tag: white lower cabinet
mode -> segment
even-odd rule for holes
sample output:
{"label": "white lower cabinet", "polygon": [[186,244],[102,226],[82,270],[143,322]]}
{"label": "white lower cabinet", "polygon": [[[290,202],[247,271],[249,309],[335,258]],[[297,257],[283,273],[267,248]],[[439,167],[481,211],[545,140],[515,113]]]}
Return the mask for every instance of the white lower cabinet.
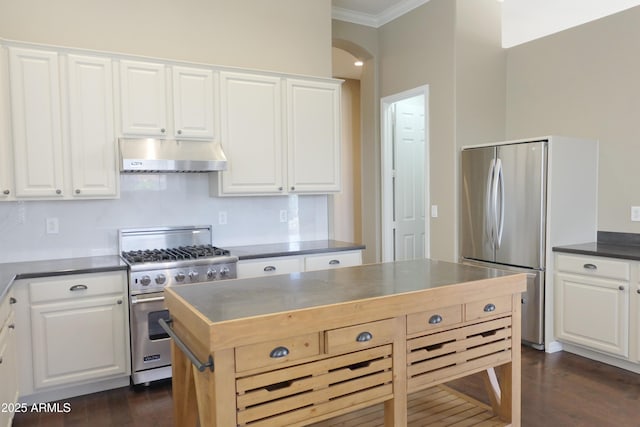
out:
{"label": "white lower cabinet", "polygon": [[16,330],[15,317],[13,307],[15,300],[11,291],[0,303],[0,405],[4,405],[0,410],[0,427],[11,427],[14,412],[11,406],[17,402],[18,394],[17,360],[16,347]]}
{"label": "white lower cabinet", "polygon": [[238,278],[258,277],[309,271],[330,269],[358,265],[362,265],[362,257],[361,250],[355,250],[353,251],[344,251],[332,252],[310,255],[296,255],[280,257],[273,257],[238,261],[237,274]]}
{"label": "white lower cabinet", "polygon": [[629,357],[629,348],[630,314],[629,308],[630,298],[630,263],[598,257],[563,255],[557,255],[556,260],[555,289],[555,333],[558,340],[578,345],[617,356]]}
{"label": "white lower cabinet", "polygon": [[126,271],[111,271],[107,272],[84,274],[74,274],[17,281],[14,287],[27,303],[20,306],[18,317],[26,325],[24,333],[30,337],[20,339],[19,350],[21,354],[20,381],[23,395],[34,394],[128,376],[130,372],[129,332]]}
{"label": "white lower cabinet", "polygon": [[[632,303],[631,305],[632,309],[631,311],[635,317],[632,324],[632,337],[635,341],[635,354],[633,354],[633,359],[636,363],[640,363],[640,283],[637,282],[635,288],[632,293]],[[638,274],[638,281],[640,282],[640,268]]]}

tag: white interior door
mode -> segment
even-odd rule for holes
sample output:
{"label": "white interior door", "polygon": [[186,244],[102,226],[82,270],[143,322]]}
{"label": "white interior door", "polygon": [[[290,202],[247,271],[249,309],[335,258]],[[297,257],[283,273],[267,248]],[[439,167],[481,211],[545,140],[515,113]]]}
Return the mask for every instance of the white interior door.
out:
{"label": "white interior door", "polygon": [[393,176],[395,237],[394,235],[395,260],[405,260],[421,258],[425,258],[425,127],[424,96],[418,96],[394,103],[393,148]]}

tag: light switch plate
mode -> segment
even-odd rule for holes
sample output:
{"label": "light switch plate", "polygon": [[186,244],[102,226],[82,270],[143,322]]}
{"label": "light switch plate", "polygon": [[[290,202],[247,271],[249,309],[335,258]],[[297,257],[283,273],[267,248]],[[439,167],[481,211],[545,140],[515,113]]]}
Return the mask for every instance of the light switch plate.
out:
{"label": "light switch plate", "polygon": [[220,211],[219,214],[219,222],[218,220],[219,225],[223,225],[227,224],[227,212],[225,211]]}
{"label": "light switch plate", "polygon": [[58,218],[46,218],[46,233],[49,234],[58,234],[59,232],[59,225]]}
{"label": "light switch plate", "polygon": [[640,221],[640,206],[632,206],[631,209],[631,221]]}

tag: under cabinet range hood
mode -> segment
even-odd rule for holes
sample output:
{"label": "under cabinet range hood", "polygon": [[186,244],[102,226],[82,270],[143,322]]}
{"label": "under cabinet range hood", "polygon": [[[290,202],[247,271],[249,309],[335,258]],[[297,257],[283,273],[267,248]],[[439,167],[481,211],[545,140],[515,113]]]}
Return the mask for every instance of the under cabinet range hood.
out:
{"label": "under cabinet range hood", "polygon": [[120,156],[120,171],[124,173],[176,173],[221,171],[227,169],[227,160],[220,143],[209,141],[196,141],[149,139],[133,139],[123,138],[119,140]]}

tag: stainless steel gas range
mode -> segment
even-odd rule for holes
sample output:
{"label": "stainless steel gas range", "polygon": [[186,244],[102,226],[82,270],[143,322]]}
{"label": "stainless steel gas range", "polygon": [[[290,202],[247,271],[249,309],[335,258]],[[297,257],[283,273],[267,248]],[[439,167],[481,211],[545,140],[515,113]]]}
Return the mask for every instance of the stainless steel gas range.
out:
{"label": "stainless steel gas range", "polygon": [[132,371],[132,384],[139,384],[171,377],[171,362],[169,338],[157,321],[162,318],[168,320],[169,314],[164,305],[163,287],[237,278],[236,269],[237,257],[230,255],[229,251],[212,246],[212,233],[211,226],[185,226],[181,227],[161,227],[134,229],[124,229],[119,231],[119,245],[121,256],[129,266],[129,295]]}

